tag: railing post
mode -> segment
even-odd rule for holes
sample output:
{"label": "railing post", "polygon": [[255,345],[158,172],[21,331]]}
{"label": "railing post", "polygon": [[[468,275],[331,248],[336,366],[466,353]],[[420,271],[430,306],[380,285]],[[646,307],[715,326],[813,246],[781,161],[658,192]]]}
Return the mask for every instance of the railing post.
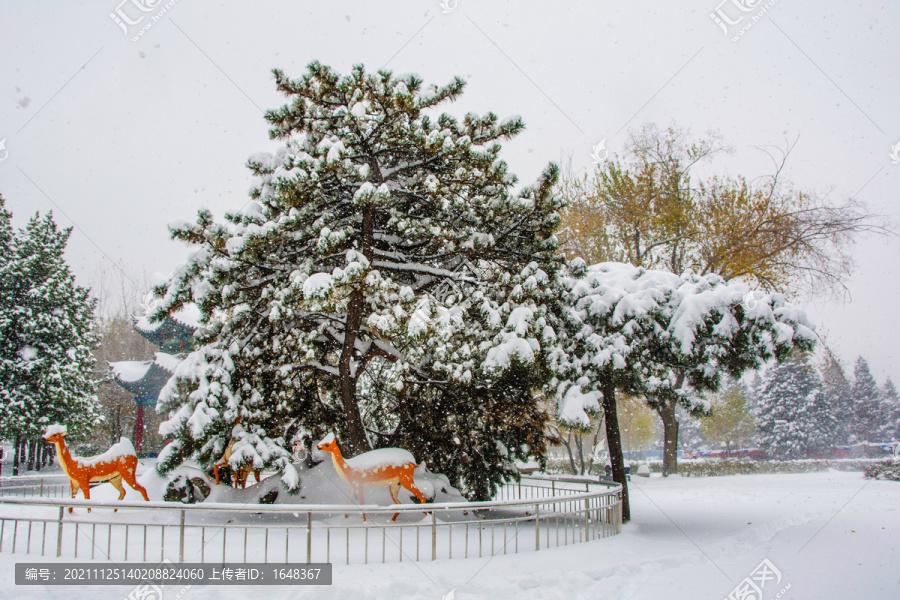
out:
{"label": "railing post", "polygon": [[436,560],[436,511],[432,511],[432,561]]}
{"label": "railing post", "polygon": [[62,533],[63,521],[64,507],[60,506],[59,508],[58,521],[57,544],[57,550],[56,557],[61,557],[62,539]]}
{"label": "railing post", "polygon": [[539,504],[535,504],[535,538],[536,546],[535,550],[539,552],[540,546],[540,542],[539,519],[540,515],[539,514]]}
{"label": "railing post", "polygon": [[179,557],[179,563],[184,563],[184,552],[185,530],[185,511],[183,508],[180,512],[180,524]]}
{"label": "railing post", "polygon": [[590,513],[589,504],[589,499],[585,497],[584,504],[584,520],[585,518],[584,527],[584,536],[583,541],[585,542],[589,541],[589,517]]}
{"label": "railing post", "polygon": [[621,493],[617,493],[616,497],[617,499],[616,509],[615,516],[615,533],[617,534],[621,533],[622,517],[623,508],[622,507],[622,498]]}
{"label": "railing post", "polygon": [[307,564],[311,564],[311,550],[312,540],[311,517],[312,512],[308,512],[307,515]]}

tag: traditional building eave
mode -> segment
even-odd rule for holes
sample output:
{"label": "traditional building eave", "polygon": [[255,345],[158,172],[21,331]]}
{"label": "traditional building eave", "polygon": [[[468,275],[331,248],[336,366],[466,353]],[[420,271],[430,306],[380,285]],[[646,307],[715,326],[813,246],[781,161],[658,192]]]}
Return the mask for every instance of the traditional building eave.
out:
{"label": "traditional building eave", "polygon": [[200,317],[199,310],[194,304],[190,304],[159,322],[150,322],[146,316],[134,319],[134,327],[137,332],[153,344],[161,347],[164,352],[177,353],[189,351],[191,347],[191,341],[195,332],[200,326],[199,321]]}
{"label": "traditional building eave", "polygon": [[[174,374],[175,369],[181,358],[177,356],[161,352],[157,352],[153,361],[121,361],[108,363],[112,375],[117,384],[137,397],[147,399],[142,403],[149,404],[154,403],[161,390]],[[152,398],[154,402],[150,402]]]}

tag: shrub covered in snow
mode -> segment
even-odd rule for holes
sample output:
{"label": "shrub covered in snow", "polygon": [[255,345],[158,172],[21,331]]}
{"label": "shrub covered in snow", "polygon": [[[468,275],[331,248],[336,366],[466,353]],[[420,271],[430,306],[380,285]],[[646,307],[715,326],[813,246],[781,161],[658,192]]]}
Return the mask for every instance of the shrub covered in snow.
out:
{"label": "shrub covered in snow", "polygon": [[163,500],[171,502],[179,502],[187,504],[192,504],[204,501],[210,493],[211,489],[210,485],[201,477],[189,477],[184,474],[178,474],[171,480],[167,486]]}
{"label": "shrub covered in snow", "polygon": [[878,462],[865,467],[865,478],[882,479],[900,481],[900,461],[892,460]]}
{"label": "shrub covered in snow", "polygon": [[[874,464],[872,460],[858,459],[814,459],[780,460],[722,459],[716,458],[682,461],[679,468],[679,474],[688,477],[719,476],[746,474],[799,473],[815,472],[828,470],[849,471],[866,471]],[[651,470],[661,470],[661,463],[650,463]]]}

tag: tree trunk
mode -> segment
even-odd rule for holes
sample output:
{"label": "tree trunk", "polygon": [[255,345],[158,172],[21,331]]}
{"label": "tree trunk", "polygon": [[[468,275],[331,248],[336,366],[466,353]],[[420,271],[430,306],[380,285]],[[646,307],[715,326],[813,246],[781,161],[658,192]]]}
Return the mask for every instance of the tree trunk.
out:
{"label": "tree trunk", "polygon": [[[355,394],[356,383],[355,374],[351,373],[351,365],[355,350],[355,343],[363,318],[365,300],[362,291],[358,289],[351,293],[339,365],[341,396],[350,439],[350,448],[352,455],[371,450],[371,449],[360,414]],[[371,262],[374,258],[374,225],[375,207],[370,205],[363,208],[360,251]],[[376,169],[377,178],[381,179],[380,173]]]}
{"label": "tree trunk", "polygon": [[24,444],[25,448],[26,456],[26,471],[30,471],[34,470],[34,456],[35,444],[33,440],[26,440]]}
{"label": "tree trunk", "polygon": [[43,440],[39,439],[35,439],[33,443],[35,458],[35,470],[39,472],[42,468],[43,452]]}
{"label": "tree trunk", "polygon": [[615,387],[611,372],[607,372],[601,383],[601,387],[603,399],[604,419],[606,426],[606,435],[613,480],[622,485],[622,514],[623,522],[628,522],[630,518],[630,508],[626,475],[616,408]]}
{"label": "tree trunk", "polygon": [[565,448],[566,448],[570,463],[570,467],[573,474],[577,474],[573,453],[571,447],[571,437],[572,435],[570,431],[567,435],[568,441],[560,435],[560,441]]}
{"label": "tree trunk", "polygon": [[579,474],[583,475],[585,472],[585,465],[584,454],[583,450],[584,440],[583,436],[579,434],[576,439],[578,444],[578,455],[580,463],[580,470]]}
{"label": "tree trunk", "polygon": [[142,453],[142,449],[144,425],[144,407],[140,405],[136,406],[136,417],[134,429],[134,445],[136,453]]}
{"label": "tree trunk", "polygon": [[351,363],[358,331],[362,321],[364,300],[362,291],[355,290],[351,295],[339,365],[341,393],[343,407],[350,437],[348,450],[354,455],[371,450],[360,415],[355,393],[355,379],[351,371]]}
{"label": "tree trunk", "polygon": [[677,455],[678,447],[678,422],[675,415],[675,402],[670,400],[666,400],[656,409],[663,423],[664,431],[664,450],[662,474],[664,477],[669,475],[678,473]]}

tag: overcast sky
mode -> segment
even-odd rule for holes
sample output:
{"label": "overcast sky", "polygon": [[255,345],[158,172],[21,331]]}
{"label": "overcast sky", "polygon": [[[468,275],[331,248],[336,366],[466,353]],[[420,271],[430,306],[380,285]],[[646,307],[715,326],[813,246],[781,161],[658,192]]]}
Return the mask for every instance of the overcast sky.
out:
{"label": "overcast sky", "polygon": [[[249,154],[278,147],[268,137],[262,111],[282,104],[269,71],[276,67],[297,78],[314,59],[346,73],[354,63],[420,74],[427,83],[446,83],[456,74],[469,80],[465,96],[444,110],[460,116],[469,111],[522,115],[528,129],[505,146],[503,156],[523,183],[533,181],[547,162],[570,156],[574,170],[591,167],[591,148],[603,139],[609,152],[621,152],[628,130],[650,122],[681,125],[698,134],[717,129],[737,150],[717,167],[753,178],[771,171],[767,156],[757,149],[798,140],[786,173],[794,184],[837,200],[853,197],[897,220],[900,167],[889,156],[900,135],[900,2],[710,0],[671,2],[478,2],[471,0],[364,2],[146,0],[28,1],[0,0],[0,141],[0,190],[20,227],[33,212],[53,210],[60,225],[75,225],[67,256],[82,286],[114,282],[120,270],[139,283],[175,269],[189,249],[168,239],[167,222],[192,218],[201,206],[220,214],[245,203],[251,180],[244,165]],[[888,375],[900,384],[900,245],[895,241],[864,239],[855,248],[857,267],[847,282],[853,301],[820,300],[804,303],[823,336],[848,364],[862,353],[881,382]]]}

